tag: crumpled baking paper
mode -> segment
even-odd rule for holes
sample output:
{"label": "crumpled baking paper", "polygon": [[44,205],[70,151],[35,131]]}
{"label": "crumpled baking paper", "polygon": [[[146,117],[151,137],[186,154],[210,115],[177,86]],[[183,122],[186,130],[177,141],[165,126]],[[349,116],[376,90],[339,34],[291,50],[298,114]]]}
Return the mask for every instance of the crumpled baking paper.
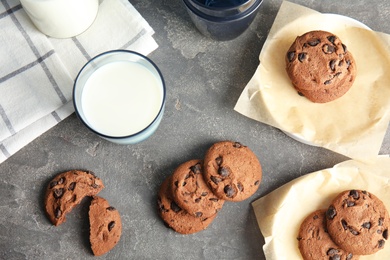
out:
{"label": "crumpled baking paper", "polygon": [[[382,200],[389,211],[390,209],[390,158],[387,156],[381,156],[377,158],[369,161],[348,160],[333,167],[302,176],[284,185],[252,203],[253,208],[261,231],[265,239],[265,244],[263,248],[266,258],[270,260],[287,260],[302,259],[301,255],[298,248],[298,242],[297,238],[300,225],[306,216],[318,209],[326,209],[337,194],[345,190],[356,189],[366,190],[372,193]],[[386,241],[385,248],[375,254],[360,257],[361,260],[377,260],[390,259],[390,241]]]}
{"label": "crumpled baking paper", "polygon": [[[255,73],[243,91],[234,109],[238,112],[250,118],[270,125],[280,129],[293,138],[310,145],[320,146],[354,159],[368,158],[377,156],[381,147],[390,119],[390,35],[373,31],[363,24],[351,18],[334,14],[323,14],[305,7],[285,1],[283,2],[260,54],[260,63]],[[288,49],[297,36],[312,30],[325,30],[333,33],[339,37],[354,57],[357,65],[357,77],[351,89],[342,97],[334,101],[322,104],[314,103],[305,98],[298,95],[291,83],[285,70],[285,55]]]}

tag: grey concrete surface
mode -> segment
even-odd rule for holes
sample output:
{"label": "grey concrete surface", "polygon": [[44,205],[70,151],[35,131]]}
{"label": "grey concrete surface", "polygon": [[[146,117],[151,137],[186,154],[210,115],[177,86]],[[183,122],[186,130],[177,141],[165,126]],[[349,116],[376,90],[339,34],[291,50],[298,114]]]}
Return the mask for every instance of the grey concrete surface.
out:
{"label": "grey concrete surface", "polygon": [[[45,187],[51,178],[58,173],[71,169],[87,169],[95,172],[104,182],[106,187],[100,194],[121,212],[123,223],[123,234],[120,242],[110,253],[98,258],[105,259],[265,259],[262,248],[264,239],[259,229],[250,203],[296,177],[328,167],[348,159],[325,149],[306,145],[289,138],[279,130],[247,118],[235,112],[233,108],[240,94],[258,66],[258,56],[281,3],[281,0],[265,0],[251,27],[239,38],[226,42],[216,42],[200,35],[190,20],[180,0],[130,0],[155,30],[155,38],[160,47],[148,56],[160,67],[167,85],[167,98],[165,115],[159,128],[153,136],[144,142],[134,145],[121,146],[104,141],[84,128],[74,114],[32,142],[19,152],[0,165],[0,259],[93,259],[88,240],[89,231],[87,217],[88,200],[83,201],[67,218],[67,222],[58,227],[52,226],[44,214],[42,201]],[[157,215],[156,206],[157,191],[163,180],[181,163],[189,159],[202,158],[206,149],[213,143],[225,139],[237,140],[249,146],[261,160],[263,167],[263,180],[259,189],[249,200],[236,203],[226,203],[210,227],[204,231],[190,235],[181,235],[165,227]],[[354,18],[364,23],[374,30],[390,33],[390,3],[386,0],[359,1],[355,0],[332,1],[292,0],[295,2],[325,13],[336,13]],[[390,154],[390,135],[388,131],[380,153]]]}

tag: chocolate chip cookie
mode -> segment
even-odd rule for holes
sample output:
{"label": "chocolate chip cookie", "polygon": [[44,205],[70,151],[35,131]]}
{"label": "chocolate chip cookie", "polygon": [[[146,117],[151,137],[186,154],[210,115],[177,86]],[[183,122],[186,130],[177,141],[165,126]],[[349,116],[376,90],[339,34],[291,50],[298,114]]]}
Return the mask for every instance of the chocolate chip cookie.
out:
{"label": "chocolate chip cookie", "polygon": [[171,228],[177,232],[183,234],[190,234],[195,233],[201,231],[205,229],[210,225],[217,215],[217,213],[210,217],[196,217],[178,206],[176,202],[172,199],[171,188],[170,186],[172,182],[171,175],[165,179],[161,186],[159,191],[157,200],[158,208],[158,213],[167,226]]}
{"label": "chocolate chip cookie", "polygon": [[293,85],[300,95],[304,96],[313,102],[318,103],[323,103],[332,101],[339,98],[345,94],[352,86],[356,76],[356,66],[355,61],[352,55],[348,50],[346,45],[335,35],[329,32],[323,31],[311,31],[297,37],[288,50],[285,58],[287,74],[291,80]]}
{"label": "chocolate chip cookie", "polygon": [[116,246],[120,239],[122,231],[122,225],[120,215],[117,209],[110,205],[106,199],[96,196],[94,196],[89,209],[90,234],[90,238],[91,248],[95,256],[99,256],[106,253]]}
{"label": "chocolate chip cookie", "polygon": [[298,241],[299,249],[304,260],[349,260],[354,260],[359,259],[359,256],[356,256],[351,253],[346,252],[337,245],[335,243],[329,235],[326,230],[326,222],[325,215],[326,209],[322,210],[318,210],[312,213],[305,218],[300,227],[298,237]]}
{"label": "chocolate chip cookie", "polygon": [[262,176],[262,169],[259,161],[255,154],[246,146],[243,145],[238,142],[226,141],[214,143],[207,151],[204,160],[204,178],[207,183],[213,192],[218,198],[230,201],[241,201],[247,199],[256,192],[260,184]]}
{"label": "chocolate chip cookie", "polygon": [[92,172],[88,171],[72,170],[57,175],[49,184],[46,190],[44,201],[46,214],[52,223],[57,226],[64,222],[66,214],[72,210],[74,206],[78,205],[85,196],[92,196],[98,194],[104,187],[102,180],[95,176]]}
{"label": "chocolate chip cookie", "polygon": [[350,252],[357,255],[365,255],[372,254],[384,248],[385,242],[388,238],[389,219],[389,215],[383,202],[371,193],[363,190],[348,190],[342,192],[333,200],[326,213],[327,228],[330,235],[337,245]]}
{"label": "chocolate chip cookie", "polygon": [[224,203],[224,200],[220,199],[214,195],[203,178],[203,161],[195,159],[196,160],[191,160],[181,164],[173,173],[172,178],[171,193],[175,202],[176,202],[178,206],[186,211],[193,216],[206,218],[215,215],[222,207]]}

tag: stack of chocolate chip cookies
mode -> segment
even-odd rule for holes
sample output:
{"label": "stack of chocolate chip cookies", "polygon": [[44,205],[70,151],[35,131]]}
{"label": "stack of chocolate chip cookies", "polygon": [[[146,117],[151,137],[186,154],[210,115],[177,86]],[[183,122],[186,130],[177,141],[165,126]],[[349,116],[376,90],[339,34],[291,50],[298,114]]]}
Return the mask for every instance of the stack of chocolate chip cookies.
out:
{"label": "stack of chocolate chip cookies", "polygon": [[389,213],[381,200],[371,193],[363,190],[346,190],[337,195],[327,209],[317,210],[309,215],[302,223],[299,231],[298,240],[298,244],[301,254],[305,260],[338,259],[344,260],[359,259],[359,256],[366,255],[371,255],[384,248],[385,242],[388,238],[388,230],[390,223]]}
{"label": "stack of chocolate chip cookies", "polygon": [[255,154],[248,147],[236,142],[228,141],[224,141],[213,144],[207,151],[204,160],[196,159],[185,162],[175,169],[172,175],[168,176],[161,185],[158,195],[158,211],[160,216],[167,225],[178,233],[185,234],[189,234],[198,232],[207,228],[214,219],[226,201],[233,201],[237,202],[247,199],[256,192],[260,184],[262,175],[262,171],[260,163]]}

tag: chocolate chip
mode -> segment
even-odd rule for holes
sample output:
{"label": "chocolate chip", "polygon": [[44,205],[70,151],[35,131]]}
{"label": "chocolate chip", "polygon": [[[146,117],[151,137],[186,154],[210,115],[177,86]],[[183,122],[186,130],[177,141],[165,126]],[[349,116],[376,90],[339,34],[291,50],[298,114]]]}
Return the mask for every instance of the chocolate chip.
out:
{"label": "chocolate chip", "polygon": [[356,236],[357,235],[359,235],[359,232],[350,227],[349,230],[352,234]]}
{"label": "chocolate chip", "polygon": [[220,156],[215,159],[215,160],[218,166],[220,166],[222,164],[223,160],[221,156]]}
{"label": "chocolate chip", "polygon": [[319,216],[318,215],[314,215],[313,218],[315,220],[319,218]]}
{"label": "chocolate chip", "polygon": [[157,201],[158,209],[161,211],[165,211],[166,212],[167,211],[164,206],[161,200],[161,198],[159,195]]}
{"label": "chocolate chip", "polygon": [[359,194],[357,190],[351,190],[349,194],[349,196],[350,196],[356,200],[359,199]]}
{"label": "chocolate chip", "polygon": [[195,165],[191,167],[190,166],[191,171],[195,174],[200,174],[201,172],[201,166],[199,163]]}
{"label": "chocolate chip", "polygon": [[349,253],[346,258],[346,260],[351,260],[353,258],[353,254],[351,253]]}
{"label": "chocolate chip", "polygon": [[115,226],[115,221],[111,221],[110,223],[109,221],[108,228],[109,233]]}
{"label": "chocolate chip", "polygon": [[224,178],[230,175],[230,170],[228,168],[224,167],[220,167],[218,170],[218,174]]}
{"label": "chocolate chip", "polygon": [[201,196],[207,196],[208,194],[208,192],[202,192]]}
{"label": "chocolate chip", "polygon": [[347,51],[347,46],[344,44],[342,44],[342,46],[345,54]]}
{"label": "chocolate chip", "polygon": [[287,53],[287,57],[290,63],[291,62],[294,60],[295,56],[295,51],[292,51]]}
{"label": "chocolate chip", "polygon": [[94,183],[91,185],[91,186],[96,189],[97,188],[100,186]]}
{"label": "chocolate chip", "polygon": [[341,223],[345,231],[346,229],[347,231],[348,227],[347,222],[345,220],[341,220]]}
{"label": "chocolate chip", "polygon": [[330,42],[334,44],[336,37],[334,36],[328,36],[327,38]]}
{"label": "chocolate chip", "polygon": [[117,210],[113,207],[111,206],[110,206],[106,208],[106,210],[111,211]]}
{"label": "chocolate chip", "polygon": [[237,143],[236,141],[233,145],[234,148],[240,148],[244,146],[240,143],[238,141]]}
{"label": "chocolate chip", "polygon": [[301,53],[299,53],[298,55],[298,59],[301,63],[302,62],[306,59],[307,55],[307,53],[303,52]]}
{"label": "chocolate chip", "polygon": [[69,185],[68,190],[73,191],[75,189],[76,183],[77,182],[73,182]]}
{"label": "chocolate chip", "polygon": [[201,200],[201,198],[196,198],[195,201],[195,203],[199,203]]}
{"label": "chocolate chip", "polygon": [[59,183],[57,181],[52,181],[50,184],[50,188],[56,187],[55,186]]}
{"label": "chocolate chip", "polygon": [[201,212],[196,212],[195,215],[197,217],[202,217],[203,213]]}
{"label": "chocolate chip", "polygon": [[350,68],[351,62],[350,60],[346,60],[347,68],[348,70],[349,66]]}
{"label": "chocolate chip", "polygon": [[254,185],[257,186],[260,184],[260,180],[256,180],[258,181],[255,181]]}
{"label": "chocolate chip", "polygon": [[338,60],[331,60],[329,64],[331,70],[334,71],[335,71],[335,65],[337,61]]}
{"label": "chocolate chip", "polygon": [[388,238],[388,229],[384,230],[382,235],[383,237],[383,238],[387,240]]}
{"label": "chocolate chip", "polygon": [[353,235],[359,235],[359,232],[353,229],[352,227],[348,226],[347,222],[345,220],[341,220],[341,223],[345,231],[346,230],[348,229]]}
{"label": "chocolate chip", "polygon": [[355,202],[347,200],[346,201],[345,199],[344,204],[346,204],[347,207],[351,207],[355,206]]}
{"label": "chocolate chip", "polygon": [[226,185],[224,188],[224,193],[225,191],[226,196],[230,198],[234,196],[235,194],[236,193],[234,188],[230,185]]}
{"label": "chocolate chip", "polygon": [[174,201],[172,201],[170,207],[175,213],[176,213],[182,210]]}
{"label": "chocolate chip", "polygon": [[378,226],[382,226],[384,221],[384,218],[379,218],[378,221]]}
{"label": "chocolate chip", "polygon": [[244,189],[243,185],[241,183],[237,183],[237,187],[240,192],[242,192]]}
{"label": "chocolate chip", "polygon": [[57,199],[61,198],[63,196],[64,190],[63,188],[57,188],[59,189],[54,189],[53,192],[53,196]]}
{"label": "chocolate chip", "polygon": [[[86,172],[96,178],[97,177],[95,173],[91,171],[88,171]],[[77,175],[77,172],[75,172],[73,173]]]}
{"label": "chocolate chip", "polygon": [[220,200],[217,198],[209,198],[209,200],[214,202],[218,202]]}
{"label": "chocolate chip", "polygon": [[324,83],[324,85],[328,85],[331,84],[332,80],[330,79],[331,80],[326,80]]}
{"label": "chocolate chip", "polygon": [[177,188],[178,186],[178,181],[175,181],[174,184]]}
{"label": "chocolate chip", "polygon": [[372,228],[371,227],[371,223],[370,222],[366,222],[362,224],[362,227],[368,229]]}
{"label": "chocolate chip", "polygon": [[65,181],[65,177],[61,177],[58,182],[58,184],[63,184]]}
{"label": "chocolate chip", "polygon": [[383,248],[385,244],[385,240],[382,239],[378,241],[378,248]]}
{"label": "chocolate chip", "polygon": [[298,91],[299,92],[297,92],[299,96],[304,96],[304,94]]}
{"label": "chocolate chip", "polygon": [[212,176],[210,177],[211,181],[212,181],[216,184],[220,183],[222,180],[221,178],[214,176]]}
{"label": "chocolate chip", "polygon": [[327,44],[325,44],[322,49],[325,54],[331,54],[335,52],[335,47],[331,45]]}
{"label": "chocolate chip", "polygon": [[337,214],[336,209],[332,206],[330,206],[327,211],[326,214],[327,218],[330,220],[334,218]]}
{"label": "chocolate chip", "polygon": [[329,256],[334,255],[340,252],[336,249],[332,248],[330,248],[327,252],[326,254]]}
{"label": "chocolate chip", "polygon": [[62,213],[62,210],[61,212],[60,207],[57,207],[54,212],[55,216],[56,219],[57,217],[57,219],[61,217]]}
{"label": "chocolate chip", "polygon": [[314,39],[312,40],[311,40],[307,42],[308,44],[309,45],[313,47],[316,46],[320,43],[320,39]]}

